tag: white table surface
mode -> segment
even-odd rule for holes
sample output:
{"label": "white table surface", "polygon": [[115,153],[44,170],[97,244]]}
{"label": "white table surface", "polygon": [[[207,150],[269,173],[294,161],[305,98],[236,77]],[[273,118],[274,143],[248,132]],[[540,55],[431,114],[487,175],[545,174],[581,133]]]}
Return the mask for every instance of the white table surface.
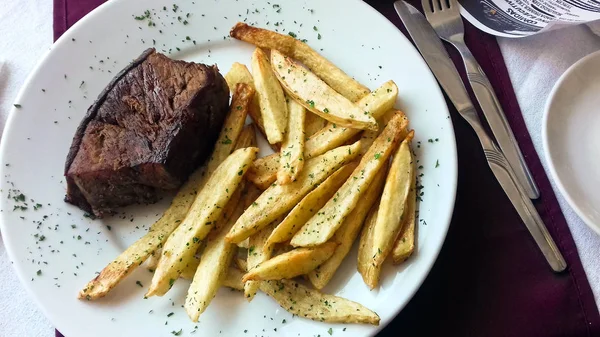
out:
{"label": "white table surface", "polygon": [[[585,55],[600,49],[600,37],[594,35],[588,26],[579,26],[519,40],[498,39],[527,125],[538,153],[542,153],[541,124],[543,109],[547,97],[557,79],[567,68]],[[50,48],[52,41],[52,0],[7,0],[0,3],[0,130],[4,125],[6,118],[20,87],[37,62]],[[2,242],[0,242],[0,336],[49,337],[54,335],[53,327],[36,306],[32,299],[20,284],[14,272]],[[584,267],[596,299],[596,304],[600,302],[600,236],[595,235],[575,214],[553,185],[575,241]],[[546,165],[543,157],[542,162]]]}

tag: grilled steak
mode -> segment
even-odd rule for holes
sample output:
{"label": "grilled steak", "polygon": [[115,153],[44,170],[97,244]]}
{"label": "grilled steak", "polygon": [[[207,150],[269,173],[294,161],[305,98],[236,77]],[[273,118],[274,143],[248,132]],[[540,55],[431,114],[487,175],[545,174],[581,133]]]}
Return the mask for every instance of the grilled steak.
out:
{"label": "grilled steak", "polygon": [[98,216],[114,212],[115,208],[136,203],[149,203],[157,201],[160,190],[174,189],[182,184],[191,172],[203,162],[210,153],[228,110],[229,94],[228,86],[216,67],[170,59],[150,48],[116,76],[89,109],[76,132],[66,160],[65,173],[67,184],[66,201]]}

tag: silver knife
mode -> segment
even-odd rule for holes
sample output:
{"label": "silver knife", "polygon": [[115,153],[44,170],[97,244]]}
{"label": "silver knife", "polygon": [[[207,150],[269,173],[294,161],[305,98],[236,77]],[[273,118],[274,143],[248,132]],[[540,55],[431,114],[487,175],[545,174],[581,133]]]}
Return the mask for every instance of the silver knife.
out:
{"label": "silver knife", "polygon": [[493,173],[518,213],[551,267],[556,273],[566,269],[567,264],[526,192],[516,177],[515,173],[498,147],[484,129],[455,66],[449,57],[441,41],[427,20],[417,9],[403,1],[395,1],[394,6],[415,44],[440,84],[460,114],[472,127],[479,139],[488,163]]}

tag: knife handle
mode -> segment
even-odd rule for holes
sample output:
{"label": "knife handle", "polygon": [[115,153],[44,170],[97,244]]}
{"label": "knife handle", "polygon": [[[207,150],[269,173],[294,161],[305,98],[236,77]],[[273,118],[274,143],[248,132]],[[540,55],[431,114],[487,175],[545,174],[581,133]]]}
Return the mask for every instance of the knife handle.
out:
{"label": "knife handle", "polygon": [[548,231],[539,214],[535,208],[531,200],[524,192],[521,185],[517,183],[516,176],[503,154],[497,149],[484,150],[487,161],[494,174],[519,215],[552,269],[556,272],[561,272],[565,270],[567,265],[565,260]]}
{"label": "knife handle", "polygon": [[479,139],[488,163],[496,178],[511,202],[546,259],[548,263],[555,272],[560,272],[566,269],[567,265],[565,260],[548,231],[539,214],[535,208],[531,200],[524,191],[523,187],[518,181],[514,171],[500,150],[484,129],[478,116],[472,104],[458,112],[469,123],[476,133]]}
{"label": "knife handle", "polygon": [[467,73],[468,79],[494,136],[506,158],[507,161],[514,170],[517,180],[524,189],[526,194],[532,199],[539,199],[539,191],[525,162],[524,158],[513,133],[491,85],[487,77],[460,36],[450,41],[458,50],[462,56]]}

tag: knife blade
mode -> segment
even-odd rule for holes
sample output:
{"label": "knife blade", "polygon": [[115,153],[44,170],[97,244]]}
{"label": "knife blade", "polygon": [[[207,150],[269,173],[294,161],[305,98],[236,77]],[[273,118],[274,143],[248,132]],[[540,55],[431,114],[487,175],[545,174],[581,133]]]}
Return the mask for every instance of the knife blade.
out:
{"label": "knife blade", "polygon": [[441,86],[456,108],[459,113],[471,126],[477,135],[483,149],[487,161],[493,173],[546,259],[548,263],[555,272],[560,272],[566,269],[567,264],[530,199],[516,177],[515,173],[498,147],[484,129],[455,66],[438,36],[423,15],[414,7],[401,0],[394,3],[395,9],[421,54]]}

